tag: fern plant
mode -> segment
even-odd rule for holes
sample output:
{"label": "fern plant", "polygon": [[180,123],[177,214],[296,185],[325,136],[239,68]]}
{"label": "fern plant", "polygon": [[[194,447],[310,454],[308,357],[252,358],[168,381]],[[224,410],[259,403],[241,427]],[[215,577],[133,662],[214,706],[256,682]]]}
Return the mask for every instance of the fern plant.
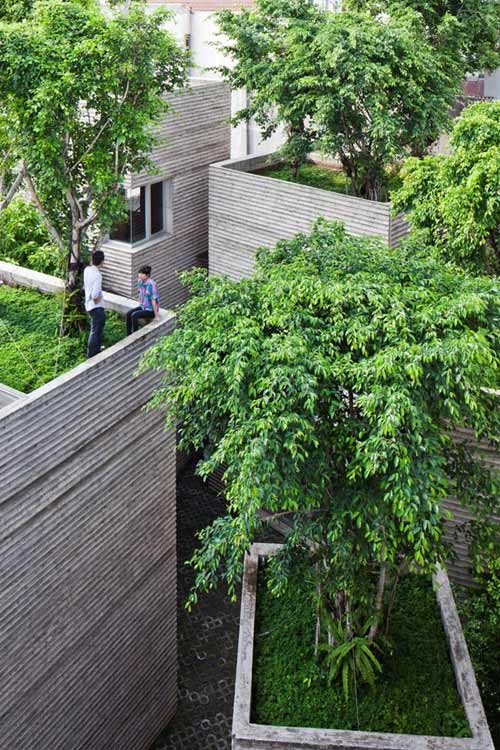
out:
{"label": "fern plant", "polygon": [[344,696],[347,701],[349,697],[351,685],[359,681],[366,683],[373,689],[375,688],[376,677],[382,670],[381,664],[375,655],[373,650],[381,652],[381,648],[368,637],[371,621],[367,621],[357,635],[350,634],[348,626],[332,617],[328,624],[329,636],[329,643],[320,645],[320,649],[325,652],[325,665],[328,670],[328,679],[331,683],[341,677]]}

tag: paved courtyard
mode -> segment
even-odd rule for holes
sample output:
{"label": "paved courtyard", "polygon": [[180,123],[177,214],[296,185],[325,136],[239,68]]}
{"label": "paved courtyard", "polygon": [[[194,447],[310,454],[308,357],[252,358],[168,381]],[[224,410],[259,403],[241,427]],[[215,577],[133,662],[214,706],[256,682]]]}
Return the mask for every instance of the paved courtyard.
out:
{"label": "paved courtyard", "polygon": [[183,563],[190,558],[196,545],[195,533],[225,511],[224,501],[209,490],[203,482],[195,476],[190,465],[178,480],[177,504],[178,520],[178,637],[179,659],[178,708],[175,718],[158,738],[151,750],[229,750],[231,743],[230,739],[239,615],[239,603],[231,604],[222,587],[207,596],[202,596],[197,607],[190,614],[185,611],[184,604],[193,581],[193,572]]}

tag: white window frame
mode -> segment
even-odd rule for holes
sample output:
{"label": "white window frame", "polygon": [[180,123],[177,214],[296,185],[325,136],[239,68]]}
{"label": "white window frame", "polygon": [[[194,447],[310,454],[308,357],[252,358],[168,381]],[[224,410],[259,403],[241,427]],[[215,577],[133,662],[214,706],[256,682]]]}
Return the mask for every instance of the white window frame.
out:
{"label": "white window frame", "polygon": [[[131,248],[138,248],[146,244],[153,244],[159,241],[163,238],[173,234],[173,213],[172,209],[173,191],[172,179],[162,179],[138,186],[145,189],[145,237],[139,240],[127,242],[122,240],[112,239],[109,232],[104,243],[108,245]],[[160,182],[163,182],[163,229],[153,234],[151,232],[151,186]]]}

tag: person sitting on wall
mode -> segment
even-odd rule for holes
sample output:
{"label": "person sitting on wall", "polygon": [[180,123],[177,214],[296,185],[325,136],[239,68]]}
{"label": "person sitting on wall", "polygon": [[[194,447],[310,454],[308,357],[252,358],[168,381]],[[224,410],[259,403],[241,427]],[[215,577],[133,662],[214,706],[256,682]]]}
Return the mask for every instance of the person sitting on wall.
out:
{"label": "person sitting on wall", "polygon": [[97,249],[91,256],[90,260],[91,264],[86,267],[84,271],[85,308],[91,319],[91,326],[87,349],[87,358],[93,357],[101,351],[103,331],[105,326],[105,315],[104,302],[102,288],[102,276],[100,270],[104,262],[104,253]]}
{"label": "person sitting on wall", "polygon": [[127,335],[137,331],[139,319],[158,319],[159,315],[159,304],[160,300],[157,285],[151,277],[151,267],[147,265],[140,267],[138,274],[138,289],[140,305],[127,313],[126,317]]}

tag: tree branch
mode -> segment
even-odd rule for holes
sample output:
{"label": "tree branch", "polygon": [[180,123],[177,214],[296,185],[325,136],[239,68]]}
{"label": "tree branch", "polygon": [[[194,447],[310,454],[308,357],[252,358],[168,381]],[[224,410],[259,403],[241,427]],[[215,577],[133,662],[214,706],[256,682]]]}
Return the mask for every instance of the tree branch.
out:
{"label": "tree branch", "polygon": [[0,211],[4,209],[9,205],[20,186],[22,182],[26,175],[26,169],[24,164],[22,164],[16,177],[9,190],[7,194],[0,204]]}
{"label": "tree branch", "polygon": [[62,252],[65,253],[67,249],[59,233],[50,220],[45,210],[42,205],[30,175],[26,170],[25,177],[29,192],[37,208],[48,231],[54,241]]}

